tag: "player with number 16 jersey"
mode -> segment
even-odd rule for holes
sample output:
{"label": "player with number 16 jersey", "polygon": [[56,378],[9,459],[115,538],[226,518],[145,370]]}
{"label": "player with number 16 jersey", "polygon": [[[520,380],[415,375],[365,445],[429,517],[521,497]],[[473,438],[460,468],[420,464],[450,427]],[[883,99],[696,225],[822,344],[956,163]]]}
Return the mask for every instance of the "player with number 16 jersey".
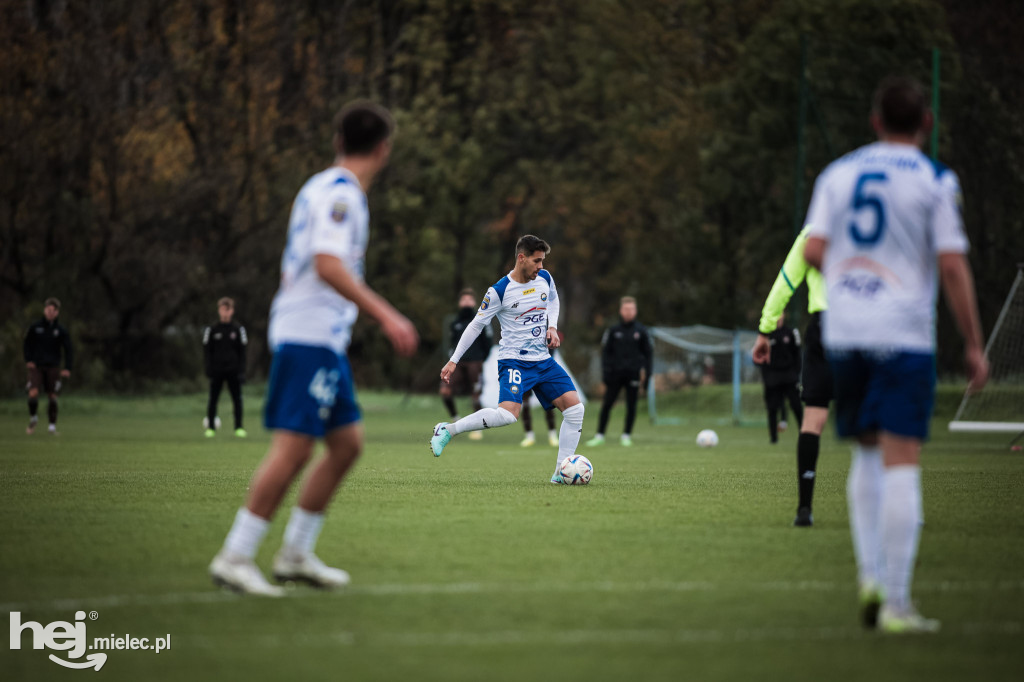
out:
{"label": "player with number 16 jersey", "polygon": [[546,410],[557,406],[563,414],[555,472],[551,483],[561,483],[557,468],[563,460],[573,455],[580,439],[584,410],[574,384],[565,371],[550,355],[549,350],[561,345],[557,330],[559,311],[557,290],[551,274],[543,268],[543,262],[550,248],[546,242],[532,235],[524,235],[516,245],[516,264],[512,271],[488,289],[475,318],[466,328],[450,360],[441,371],[441,379],[447,382],[459,361],[491,319],[497,317],[501,326],[502,336],[499,347],[499,407],[480,410],[451,424],[443,422],[436,425],[431,440],[432,453],[438,457],[452,437],[461,433],[508,425],[516,422],[522,408],[523,396],[532,389]]}

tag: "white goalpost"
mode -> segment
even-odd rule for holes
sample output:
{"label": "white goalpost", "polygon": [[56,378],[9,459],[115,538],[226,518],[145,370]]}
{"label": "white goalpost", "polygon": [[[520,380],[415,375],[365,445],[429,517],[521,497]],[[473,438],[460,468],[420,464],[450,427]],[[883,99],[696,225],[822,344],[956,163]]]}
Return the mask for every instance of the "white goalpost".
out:
{"label": "white goalpost", "polygon": [[1024,284],[1024,263],[1018,265],[1017,274],[986,346],[985,353],[990,365],[989,381],[984,390],[977,394],[965,393],[954,419],[949,423],[949,430],[955,432],[988,432],[1024,434]]}
{"label": "white goalpost", "polygon": [[649,327],[653,349],[652,376],[648,378],[647,399],[649,416],[653,424],[676,424],[696,419],[718,421],[724,423],[744,423],[764,418],[760,373],[749,356],[758,334],[752,331],[721,329],[700,325],[682,327]]}

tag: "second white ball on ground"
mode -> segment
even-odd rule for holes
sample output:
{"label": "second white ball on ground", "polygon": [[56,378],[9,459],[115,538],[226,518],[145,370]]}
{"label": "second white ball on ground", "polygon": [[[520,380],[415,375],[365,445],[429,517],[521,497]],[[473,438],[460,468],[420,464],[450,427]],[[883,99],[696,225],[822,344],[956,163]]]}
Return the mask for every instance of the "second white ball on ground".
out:
{"label": "second white ball on ground", "polygon": [[698,446],[706,448],[715,447],[719,442],[719,438],[716,432],[710,429],[706,429],[699,432],[696,439],[696,442]]}

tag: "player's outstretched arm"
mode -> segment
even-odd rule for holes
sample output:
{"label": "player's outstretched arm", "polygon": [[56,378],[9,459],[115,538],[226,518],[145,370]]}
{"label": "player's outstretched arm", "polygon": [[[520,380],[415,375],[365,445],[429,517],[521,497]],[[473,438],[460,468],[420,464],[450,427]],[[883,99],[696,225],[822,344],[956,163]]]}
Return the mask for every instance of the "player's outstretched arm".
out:
{"label": "player's outstretched arm", "polygon": [[940,253],[939,258],[940,278],[944,294],[965,342],[965,362],[971,391],[979,391],[987,381],[989,369],[987,360],[984,355],[983,339],[977,305],[973,277],[965,255],[958,253]]}
{"label": "player's outstretched arm", "polygon": [[318,253],[315,257],[315,265],[318,276],[344,297],[356,304],[359,309],[379,322],[385,334],[400,355],[409,356],[415,353],[419,341],[418,334],[413,324],[386,300],[353,275],[336,256]]}

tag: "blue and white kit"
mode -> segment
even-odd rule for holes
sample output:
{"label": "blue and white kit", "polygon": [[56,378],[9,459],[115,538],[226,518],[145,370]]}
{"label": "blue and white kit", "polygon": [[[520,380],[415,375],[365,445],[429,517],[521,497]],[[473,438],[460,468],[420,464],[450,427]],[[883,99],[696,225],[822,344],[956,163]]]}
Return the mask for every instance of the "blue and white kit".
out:
{"label": "blue and white kit", "polygon": [[550,409],[552,401],[565,393],[577,390],[566,372],[551,357],[546,338],[546,330],[557,328],[559,309],[557,289],[550,273],[542,268],[534,279],[526,283],[515,282],[510,273],[488,288],[475,318],[470,322],[451,357],[451,361],[457,363],[491,319],[497,317],[501,328],[501,339],[498,352],[499,368],[499,403],[508,401],[521,403],[523,395],[533,389],[545,409]]}
{"label": "blue and white kit", "polygon": [[267,429],[284,429],[319,437],[329,430],[360,420],[359,412],[346,353],[358,312],[357,306],[342,296],[318,276],[314,258],[320,254],[334,256],[357,278],[362,278],[369,230],[369,216],[366,197],[355,175],[346,169],[332,166],[309,179],[296,197],[289,222],[288,241],[282,257],[280,286],[272,303],[268,337],[274,356],[264,417]]}
{"label": "blue and white kit", "polygon": [[862,147],[832,163],[817,179],[808,215],[811,236],[828,241],[822,271],[826,282],[829,307],[823,314],[823,342],[834,370],[838,432],[842,437],[880,430],[911,437],[925,438],[934,395],[935,311],[938,286],[938,256],[943,253],[964,254],[968,248],[959,212],[959,182],[952,170],[931,161],[920,150],[909,145],[880,142]]}

